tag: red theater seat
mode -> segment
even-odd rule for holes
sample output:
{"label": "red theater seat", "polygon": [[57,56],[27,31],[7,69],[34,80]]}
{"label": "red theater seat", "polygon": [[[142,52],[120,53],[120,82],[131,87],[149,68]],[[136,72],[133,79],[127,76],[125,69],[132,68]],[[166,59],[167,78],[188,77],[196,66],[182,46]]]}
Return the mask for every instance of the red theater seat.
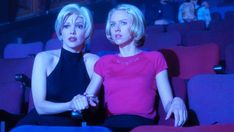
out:
{"label": "red theater seat", "polygon": [[161,126],[140,126],[135,128],[130,132],[233,132],[234,130],[234,124],[225,124],[221,125],[213,125],[201,126],[185,127],[178,127],[176,128],[177,127]]}
{"label": "red theater seat", "polygon": [[208,73],[215,74],[214,70],[213,72],[213,67],[219,63],[219,48],[217,44],[203,44],[205,45],[194,46],[190,46],[186,47],[182,46],[178,46],[173,48],[165,49],[161,50],[165,57],[169,66],[169,74],[171,71],[172,75],[173,75],[183,79],[189,79],[194,76],[200,74],[204,74]]}

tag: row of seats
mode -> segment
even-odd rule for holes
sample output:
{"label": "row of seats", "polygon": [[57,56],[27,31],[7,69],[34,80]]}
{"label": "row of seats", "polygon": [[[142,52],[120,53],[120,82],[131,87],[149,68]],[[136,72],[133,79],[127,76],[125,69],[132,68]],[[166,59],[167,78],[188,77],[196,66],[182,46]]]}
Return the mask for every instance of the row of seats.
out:
{"label": "row of seats", "polygon": [[[142,126],[132,131],[216,131],[220,130],[225,131],[233,131],[234,125],[220,125],[218,124],[230,123],[234,123],[233,114],[234,109],[232,103],[234,100],[233,96],[234,92],[234,87],[233,83],[234,75],[230,74],[216,75],[212,68],[219,63],[220,59],[224,59],[226,62],[226,73],[234,73],[234,62],[233,55],[234,51],[233,22],[233,17],[225,17],[224,20],[218,19],[211,22],[209,30],[205,29],[205,24],[200,21],[189,23],[151,26],[146,29],[146,40],[143,49],[146,50],[160,50],[165,57],[169,67],[170,80],[173,90],[173,94],[182,98],[185,100],[189,109],[194,112],[198,121],[194,124],[206,125],[206,126],[178,128],[159,126]],[[41,51],[61,48],[61,42],[55,38],[49,40],[44,44],[41,42],[22,44],[10,44],[5,47],[4,54],[4,59],[0,59],[0,72],[2,75],[0,78],[0,109],[4,109],[10,113],[17,115],[25,114],[34,107],[33,104],[30,86],[23,84],[16,80],[16,74],[24,74],[30,78],[35,54]],[[103,25],[98,25],[98,29],[94,31],[93,37],[89,45],[90,51],[100,55],[113,53],[118,49],[106,39],[104,27]],[[173,120],[165,121],[165,113],[162,105],[160,102],[158,105],[159,125],[173,125]],[[61,129],[61,127],[49,129],[44,127],[38,127],[37,129],[52,131],[66,131],[68,128]],[[33,128],[27,127],[19,129],[23,131]],[[196,120],[190,116],[190,123]],[[69,130],[78,130],[72,127],[71,126]]]}
{"label": "row of seats", "polygon": [[233,132],[234,128],[234,124],[219,124],[215,125],[206,125],[200,126],[184,127],[178,127],[176,128],[171,126],[171,127],[158,125],[148,126],[140,126],[135,128],[130,132],[145,132],[143,131],[152,132],[157,132],[155,131],[160,132]]}
{"label": "row of seats", "polygon": [[[175,31],[171,32],[159,33],[151,34],[147,34],[146,37],[145,45],[143,46],[143,50],[157,50],[168,49],[176,47],[181,47],[179,53],[185,49],[188,49],[195,50],[199,53],[200,52],[205,52],[205,50],[199,51],[199,47],[210,43],[212,44],[212,41],[207,41],[209,42],[204,41],[203,44],[199,44],[198,40],[199,42],[198,36],[200,36],[200,38],[205,37],[218,40],[219,36],[212,36],[208,37],[203,33],[197,34],[188,40],[187,41],[192,44],[188,46],[178,46],[178,42],[179,44],[181,40],[180,34],[178,32]],[[10,58],[21,58],[29,56],[34,56],[39,52],[46,50],[58,49],[61,48],[61,43],[58,39],[54,38],[47,41],[46,45],[44,46],[42,42],[36,42],[24,44],[9,44],[5,47],[4,52],[4,57],[5,59]],[[218,61],[223,60],[225,60],[226,68],[226,72],[229,73],[234,73],[233,51],[234,39],[231,43],[231,41],[226,45],[221,47],[221,46],[216,43],[216,51],[213,56],[216,56],[212,58],[218,58]],[[91,52],[96,54],[100,54],[100,51],[106,51],[104,52],[111,51],[117,51],[117,46],[114,45],[110,43],[107,39],[103,37],[103,30],[99,30],[100,32],[95,35],[96,36],[92,38],[92,42],[90,46],[88,43],[89,48]],[[227,35],[222,37],[226,37],[232,37]],[[188,36],[192,35],[188,32]],[[200,58],[204,58],[201,55]],[[187,55],[190,56],[190,54]],[[194,34],[196,33],[195,31]]]}
{"label": "row of seats", "polygon": [[[179,46],[172,48],[164,49],[160,50],[165,57],[166,60],[168,64],[168,68],[170,76],[173,77],[178,77],[182,79],[189,79],[194,76],[200,74],[208,73],[211,74],[215,74],[214,70],[213,72],[213,67],[218,64],[219,60],[219,50],[217,45],[215,44],[205,44],[207,45],[195,46],[187,47]],[[0,66],[1,73],[4,75],[0,77],[1,85],[1,86],[5,85],[5,86],[9,85],[9,87],[14,87],[20,84],[14,80],[15,78],[15,74],[22,73],[28,76],[29,77],[31,77],[32,67],[34,57],[24,57],[26,58],[10,59],[0,59],[1,68]],[[20,110],[14,111],[9,110],[10,112],[15,113],[19,113]],[[1,96],[4,99],[1,99],[2,103],[0,103],[0,105],[4,103],[5,97]],[[102,55],[106,53],[114,53],[112,52],[107,52],[103,53],[99,52],[99,56],[101,53]],[[21,101],[18,98],[17,101]],[[9,89],[8,87],[6,90]],[[19,108],[18,106],[15,107]],[[16,97],[18,96],[13,96]]]}
{"label": "row of seats", "polygon": [[[166,48],[168,49],[176,47],[180,47],[176,50],[181,50],[177,53],[183,53],[182,55],[178,54],[180,58],[181,57],[192,56],[193,52],[181,52],[185,49],[193,51],[193,50],[197,52],[197,55],[195,53],[195,57],[204,52],[208,51],[210,46],[203,46],[208,48],[203,48],[206,50],[201,50],[200,46],[206,45],[207,43],[211,43],[216,42],[215,52],[211,55],[213,60],[225,60],[226,68],[226,73],[234,73],[234,64],[233,53],[234,49],[233,46],[234,41],[232,35],[234,30],[230,30],[227,32],[220,32],[206,31],[201,28],[203,23],[199,22],[192,23],[198,26],[196,27],[191,23],[187,24],[187,29],[185,24],[181,25],[180,24],[181,28],[177,27],[178,31],[177,30],[173,30],[165,32],[161,32],[158,30],[162,30],[166,28],[165,26],[155,26],[147,28],[146,33],[146,39],[145,44],[143,47],[144,50],[161,50]],[[25,44],[9,44],[5,47],[4,54],[4,58],[20,58],[28,56],[33,56],[39,52],[45,50],[57,49],[61,47],[61,43],[56,37],[47,41],[47,42],[44,46],[42,42],[37,42]],[[108,53],[108,51],[116,51],[117,47],[109,42],[106,38],[104,29],[99,29],[95,31],[91,41],[88,45],[88,47],[92,53],[100,54],[100,51],[104,51]],[[167,55],[171,55],[168,60],[168,63],[172,63],[170,64],[175,65],[177,64],[169,60],[173,57],[169,50],[167,50]],[[174,75],[176,71],[180,71],[174,69],[174,65],[171,71],[169,67],[169,72],[174,73],[171,75]],[[188,65],[192,62],[187,61],[180,64],[181,65]],[[187,32],[183,38],[181,33],[182,29]],[[180,48],[182,42],[189,43],[183,47],[182,45]],[[190,72],[192,69],[184,69]],[[188,29],[193,29],[193,31],[189,31]],[[220,43],[223,43],[227,45],[221,45]],[[210,53],[215,50],[210,50],[209,54]],[[200,56],[199,58],[204,58],[206,57]],[[198,65],[202,63],[196,62]],[[17,52],[14,51],[17,49]],[[208,67],[211,69],[211,66]]]}
{"label": "row of seats", "polygon": [[[211,13],[211,17],[215,12],[216,16],[218,16],[219,19],[217,20],[223,19],[228,20],[229,19],[233,19],[234,17],[233,18],[234,14],[234,6],[221,6],[217,7],[213,7],[210,11]],[[211,18],[214,19],[214,17]]]}
{"label": "row of seats", "polygon": [[[171,76],[175,77],[179,77],[183,79],[188,79],[192,77],[194,75],[202,73],[214,73],[213,68],[213,66],[217,65],[220,59],[219,58],[219,50],[217,45],[215,44],[206,44],[204,45],[187,47],[179,46],[171,48],[163,49],[159,50],[163,53],[169,66],[169,72]],[[1,69],[0,69],[4,75],[1,80],[5,84],[4,80],[11,80],[10,82],[11,84],[14,80],[14,74],[21,73],[23,73],[30,77],[31,75],[32,65],[34,57],[33,56],[24,58],[21,56],[17,59],[13,57],[6,57],[5,59],[1,59]],[[109,52],[103,50],[103,51],[99,52],[98,55],[102,55],[108,53],[113,53],[114,52]],[[230,51],[229,56],[231,56],[233,52]],[[13,54],[16,52],[10,52]],[[21,44],[16,44],[17,46]],[[18,53],[20,49],[16,48],[18,49]],[[17,66],[19,67],[14,67]]]}
{"label": "row of seats", "polygon": [[[234,34],[234,30],[232,30],[224,32],[204,31],[206,30],[189,31],[183,35],[179,32],[175,30],[175,31],[162,32],[158,32],[156,31],[160,28],[154,27],[148,29],[146,33],[145,44],[142,49],[149,50],[158,50],[164,48],[168,48],[177,46],[182,45],[187,47],[189,46],[202,45],[208,43],[217,43],[220,49],[220,54],[221,60],[225,60],[225,50],[227,49],[228,45],[234,43],[234,39],[233,34]],[[45,45],[41,42],[36,42],[24,44],[18,44],[10,43],[12,44],[7,44],[4,50],[4,54],[3,57],[6,58],[18,58],[27,56],[34,55],[39,52],[45,50],[57,49],[61,47],[61,43],[57,38],[53,38],[53,39],[48,40]],[[117,50],[117,46],[114,45],[109,42],[106,38],[104,29],[100,29],[95,31],[93,36],[89,44],[88,43],[88,47],[92,53],[98,53],[99,51],[106,50]]]}
{"label": "row of seats", "polygon": [[24,97],[28,95],[28,91],[26,86],[25,88],[24,86],[21,82],[17,81],[16,80],[16,74],[23,74],[30,78],[31,78],[32,69],[34,60],[34,57],[26,57],[24,58],[2,59],[0,59],[0,74],[1,72],[0,81],[0,89],[1,93],[0,98],[0,109],[6,110],[6,111],[10,113],[20,115],[18,114],[26,113],[26,109],[28,109],[24,107],[25,101],[28,101],[28,97],[26,100]]}
{"label": "row of seats", "polygon": [[57,49],[61,48],[61,42],[57,39],[51,39],[47,41],[46,45],[45,45],[40,41],[28,43],[22,44],[24,43],[10,43],[6,45],[4,49],[3,58],[7,59],[8,58],[22,58],[31,56],[35,56],[38,53],[44,50],[50,50]]}
{"label": "row of seats", "polygon": [[[186,26],[192,26],[189,28],[184,28],[183,26],[174,30],[168,30],[170,25],[166,26],[155,26],[147,29],[146,34],[146,40],[143,49],[146,50],[159,50],[164,55],[169,67],[170,80],[172,85],[174,95],[182,98],[188,103],[188,108],[192,109],[199,117],[201,115],[197,113],[197,107],[201,108],[190,103],[189,101],[193,100],[193,96],[197,96],[191,92],[189,93],[190,81],[202,74],[208,74],[212,76],[216,76],[213,67],[219,63],[220,59],[223,59],[219,52],[221,47],[221,54],[225,53],[224,57],[227,69],[226,73],[234,73],[234,61],[233,57],[234,49],[234,41],[230,41],[230,44],[226,45],[222,48],[218,42],[223,43],[226,41],[219,39],[219,35],[227,34],[224,32],[218,33],[211,37],[211,41],[201,41],[203,36],[207,36],[205,34],[210,34],[211,31],[207,31],[201,28],[195,28],[191,23]],[[50,40],[44,45],[43,43],[39,42],[24,44],[13,44],[7,45],[4,51],[4,59],[0,59],[0,72],[3,73],[0,79],[0,90],[2,91],[0,97],[0,109],[3,109],[13,114],[24,114],[28,111],[33,108],[33,103],[30,90],[25,87],[24,85],[19,82],[15,81],[15,74],[22,73],[26,75],[30,78],[31,76],[34,55],[39,52],[45,50],[57,49],[61,47],[61,42],[55,38]],[[97,29],[94,33],[91,43],[88,45],[91,52],[100,55],[115,53],[117,49],[117,47],[110,43],[106,38],[104,29]],[[162,105],[160,102],[157,107],[159,114],[159,125],[166,125],[164,124],[172,125],[174,120],[164,121],[165,113]],[[227,118],[233,123],[233,120],[221,114],[221,118],[212,119],[212,123],[218,122],[225,123]],[[224,97],[225,94],[218,93],[222,101],[226,101]],[[233,39],[228,29],[227,39]],[[186,42],[186,34],[187,36],[187,40],[190,44],[181,46],[183,42]],[[224,106],[224,108],[228,108],[229,110],[234,111],[233,107]],[[191,37],[192,32],[202,32]],[[230,82],[226,81],[228,86],[233,87]],[[218,111],[222,113],[224,109],[217,109]],[[198,119],[201,125],[203,123],[202,119]],[[223,76],[227,76],[228,79],[230,75],[226,74]],[[217,39],[215,43],[210,42]],[[189,39],[194,39],[193,41],[189,41]],[[208,98],[213,100],[212,96]],[[228,98],[228,99],[233,101],[232,98]],[[202,23],[196,22],[198,25]],[[217,87],[221,85],[217,83]],[[231,93],[234,91],[229,91],[227,92]],[[210,105],[202,105],[207,107]],[[222,84],[222,81],[217,81]],[[203,113],[200,117],[203,118]],[[202,83],[205,84],[206,80]],[[220,89],[220,90],[225,92],[224,90]],[[189,30],[193,29],[193,31]],[[204,40],[208,38],[204,38]]]}
{"label": "row of seats", "polygon": [[[204,22],[200,21],[196,21],[189,23],[178,24],[178,23],[166,25],[160,25],[150,26],[146,28],[145,46],[142,48],[147,49],[158,50],[163,48],[167,48],[180,45],[187,46],[201,45],[207,43],[215,43],[219,45],[221,53],[221,59],[224,59],[225,49],[227,45],[234,42],[234,37],[232,36],[234,33],[233,27],[232,25],[233,21],[215,21],[211,22],[210,30],[205,30],[205,26]],[[7,44],[5,50],[9,53],[4,53],[4,58],[9,58],[9,57],[13,58],[16,53],[14,53],[14,49],[19,49],[18,52],[25,52],[29,49],[35,50],[29,54],[34,54],[39,51],[52,49],[56,48],[61,47],[61,43],[55,38],[48,40],[45,45],[41,44],[37,44],[37,47],[35,46],[36,44],[28,43],[23,45]],[[99,26],[94,32],[91,40],[88,46],[91,52],[96,53],[102,50],[115,50],[118,48],[111,44],[106,38],[105,33],[104,26]],[[9,52],[6,50],[10,50]],[[41,42],[36,42],[39,43]]]}
{"label": "row of seats", "polygon": [[[224,130],[233,131],[233,121],[234,123],[233,113],[234,109],[233,105],[229,105],[234,101],[233,95],[234,91],[232,82],[234,78],[234,74],[217,75],[213,74],[201,74],[191,78],[188,82],[187,89],[182,90],[187,91],[188,97],[188,108],[193,111],[194,111],[201,127],[195,126],[197,127],[193,127],[179,128],[181,129],[165,126],[164,127],[161,125],[168,125],[173,126],[173,120],[170,120],[170,123],[165,124],[165,122],[160,122],[158,126],[140,126],[132,131],[138,131],[143,129],[148,131],[159,130],[156,128],[160,128],[159,131],[195,131],[193,130],[201,131],[205,131],[209,130],[212,131],[216,130],[216,131]],[[55,127],[42,127],[28,126],[26,127],[22,127],[18,130],[23,130],[28,129],[32,127],[32,129],[44,130],[52,130],[59,129],[59,127],[53,128]],[[62,128],[62,130],[82,130],[86,128],[73,128],[66,127],[68,128]],[[164,121],[165,115],[166,114],[159,115]],[[219,124],[232,124],[232,125],[221,125]],[[96,130],[102,130],[100,127]],[[95,129],[91,127],[89,130]],[[177,92],[179,90],[174,88]],[[219,125],[212,125],[217,124]],[[105,130],[107,129],[102,128]],[[217,129],[218,126],[218,130],[215,129]]]}
{"label": "row of seats", "polygon": [[[226,114],[219,114],[219,118],[213,118],[207,123],[208,118],[205,116],[208,111],[202,111],[203,109],[213,107],[213,105],[203,104],[197,99],[203,99],[200,96],[200,91],[204,94],[210,93],[214,95],[207,97],[206,101],[209,101],[215,105],[222,106],[220,109],[215,107],[216,111],[230,113],[234,110],[232,106],[228,105],[229,101],[234,101],[232,96],[225,98],[226,94],[232,95],[233,91],[233,75],[229,74],[220,75],[216,75],[214,71],[212,70],[214,65],[217,65],[220,59],[219,56],[219,48],[217,44],[204,44],[204,45],[184,47],[185,46],[179,46],[161,49],[160,51],[164,55],[169,67],[169,73],[174,95],[182,98],[188,103],[188,108],[195,112],[198,118],[199,124],[210,124],[216,122],[221,123],[234,122],[231,116],[226,116]],[[0,109],[3,109],[13,114],[24,114],[28,111],[33,108],[33,103],[31,95],[30,89],[28,89],[22,84],[16,81],[15,80],[15,74],[22,73],[26,75],[30,78],[31,76],[32,68],[34,57],[26,57],[24,58],[16,58],[0,59],[0,71],[2,75],[0,79],[0,88],[1,92],[0,99]],[[158,108],[159,125],[173,125],[173,120],[165,121],[165,113],[163,107],[161,103],[159,103],[157,108]],[[207,81],[207,78],[216,78],[222,80],[215,80]],[[217,87],[215,91],[212,91],[204,86],[211,88]],[[198,81],[194,83],[192,80],[198,80],[195,78],[203,78]],[[218,100],[219,104],[215,104],[214,100]],[[212,82],[216,82],[216,85],[212,85]],[[225,105],[221,101],[228,102]],[[203,74],[208,74],[207,76],[203,77]],[[25,107],[27,103],[30,106]],[[206,85],[206,81],[209,84],[210,85]],[[104,52],[107,53],[114,53],[112,52]],[[189,88],[194,86],[195,84],[194,88]],[[198,90],[195,93],[196,88]],[[198,85],[197,83],[202,83]],[[233,54],[234,52],[230,52]],[[218,115],[214,116],[217,117]]]}
{"label": "row of seats", "polygon": [[194,112],[195,116],[192,116],[192,114],[189,114],[189,120],[195,121],[196,120],[199,125],[191,126],[180,128],[175,128],[170,125],[170,127],[166,126],[163,124],[151,126],[140,126],[133,129],[132,132],[143,132],[141,131],[153,132],[157,130],[157,132],[205,132],[209,131],[216,132],[223,132],[221,131],[229,132],[233,132],[234,128],[234,113],[234,105],[231,104],[234,100],[233,93],[234,95],[234,85],[232,82],[234,79],[234,74],[226,74],[222,75],[212,74],[200,74],[193,77],[188,81],[186,91],[187,89],[188,105],[189,111]]}

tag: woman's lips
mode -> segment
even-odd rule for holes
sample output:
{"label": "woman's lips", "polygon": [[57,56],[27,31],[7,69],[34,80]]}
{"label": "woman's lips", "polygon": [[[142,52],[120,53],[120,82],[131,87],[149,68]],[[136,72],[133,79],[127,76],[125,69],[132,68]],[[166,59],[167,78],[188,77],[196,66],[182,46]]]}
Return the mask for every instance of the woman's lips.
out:
{"label": "woman's lips", "polygon": [[77,40],[77,38],[75,37],[69,37],[69,41],[72,42],[78,41]]}
{"label": "woman's lips", "polygon": [[115,37],[117,39],[121,38],[123,36],[119,34],[116,34]]}

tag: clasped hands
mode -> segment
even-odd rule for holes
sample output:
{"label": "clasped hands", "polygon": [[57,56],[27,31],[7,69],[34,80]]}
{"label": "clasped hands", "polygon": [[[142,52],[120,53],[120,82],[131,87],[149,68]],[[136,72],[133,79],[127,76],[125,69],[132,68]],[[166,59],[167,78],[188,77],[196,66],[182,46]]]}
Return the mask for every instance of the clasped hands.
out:
{"label": "clasped hands", "polygon": [[99,102],[98,97],[96,96],[84,94],[84,95],[79,94],[75,96],[74,96],[70,103],[70,107],[72,111],[76,111],[80,112],[84,110],[89,108],[90,107],[96,107]]}
{"label": "clasped hands", "polygon": [[168,103],[167,110],[167,114],[165,120],[169,119],[173,112],[174,116],[175,121],[174,124],[175,127],[179,127],[183,126],[186,121],[188,117],[188,115],[186,107],[182,99],[178,97],[175,97],[169,105]]}

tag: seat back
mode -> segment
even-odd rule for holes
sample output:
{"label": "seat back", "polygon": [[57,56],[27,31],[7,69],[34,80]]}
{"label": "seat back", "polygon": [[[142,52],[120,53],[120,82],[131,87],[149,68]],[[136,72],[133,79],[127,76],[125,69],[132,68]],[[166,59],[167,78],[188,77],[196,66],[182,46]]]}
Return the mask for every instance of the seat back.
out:
{"label": "seat back", "polygon": [[233,132],[234,128],[234,124],[224,124],[220,125],[213,125],[199,126],[183,127],[164,126],[160,125],[149,125],[139,126],[135,128],[132,130],[130,131],[133,132],[146,132],[144,131],[151,132]]}
{"label": "seat back", "polygon": [[172,76],[173,75],[179,77],[183,79],[189,79],[193,76],[200,74],[207,74],[205,73],[215,74],[213,67],[219,63],[219,49],[218,45],[214,44],[203,44],[205,45],[191,46],[187,47],[179,46],[172,48],[162,50],[162,54],[163,53],[168,64],[168,69]]}
{"label": "seat back", "polygon": [[151,26],[147,26],[145,32],[147,33],[145,34],[152,33],[160,33],[168,31],[167,30],[167,25],[155,25]]}
{"label": "seat back", "polygon": [[165,32],[161,32],[155,33],[152,31],[148,31],[146,35],[145,43],[143,47],[143,49],[150,50],[158,50],[164,48],[169,48],[174,47],[180,44],[181,42],[181,37],[179,32],[175,31]]}
{"label": "seat back", "polygon": [[205,23],[202,21],[193,21],[189,23],[179,23],[169,24],[167,30],[170,31],[175,31],[173,30],[179,31],[182,35],[182,36],[187,33],[193,31],[198,31],[205,30]]}
{"label": "seat back", "polygon": [[225,56],[226,68],[226,72],[229,73],[234,73],[234,42],[233,44],[229,44],[225,49]]}
{"label": "seat back", "polygon": [[225,14],[224,18],[225,20],[229,20],[234,21],[234,10],[232,11],[227,11]]}
{"label": "seat back", "polygon": [[199,75],[194,77],[189,80],[188,85],[188,100],[190,109],[194,111],[201,126],[202,125],[206,125],[220,123],[220,124],[229,123],[234,123],[234,104],[233,106],[234,98],[234,82],[233,84],[234,78],[234,74],[226,74],[222,75],[218,74],[214,75],[215,74],[202,74],[204,75]]}
{"label": "seat back", "polygon": [[88,126],[84,127],[72,126],[66,127],[68,126],[44,126],[28,125],[24,125],[22,126],[16,127],[11,130],[11,132],[17,132],[30,131],[28,130],[35,132],[42,132],[40,131],[47,132],[54,131],[59,132],[63,132],[67,131],[72,132],[79,132],[77,131],[84,132],[111,132],[111,130],[105,127],[97,126]]}
{"label": "seat back", "polygon": [[35,55],[43,50],[43,43],[39,41],[37,42],[35,42],[23,44],[13,43],[7,44],[4,50],[4,58],[22,58],[30,56],[35,56]]}
{"label": "seat back", "polygon": [[57,38],[51,38],[53,39],[49,39],[46,43],[44,50],[51,50],[60,49],[62,46],[62,42]]}
{"label": "seat back", "polygon": [[225,30],[215,31],[209,30],[211,31],[205,31],[191,32],[184,35],[182,42],[184,46],[190,46],[203,45],[209,43],[214,43],[218,45],[220,50],[220,56],[223,60],[224,58],[224,50],[227,44],[234,41],[234,37],[232,37],[234,30],[233,31],[229,30]]}
{"label": "seat back", "polygon": [[26,75],[29,77],[31,77],[31,75],[34,57],[28,57],[26,58],[6,59],[0,59],[0,74],[1,72],[0,81],[0,109],[6,110],[7,112],[15,114],[20,114],[24,108],[22,108],[22,104],[24,100],[24,94],[25,90],[22,87],[20,83],[20,82],[15,81],[15,74],[21,73]]}
{"label": "seat back", "polygon": [[212,21],[221,21],[222,19],[220,14],[218,13],[220,12],[213,12],[212,11],[211,16]]}
{"label": "seat back", "polygon": [[110,42],[106,37],[105,33],[105,29],[99,29],[95,30],[91,39],[90,43],[90,47],[88,49],[93,53],[98,53],[99,51],[106,50],[116,51],[118,48],[119,47],[115,45]]}

